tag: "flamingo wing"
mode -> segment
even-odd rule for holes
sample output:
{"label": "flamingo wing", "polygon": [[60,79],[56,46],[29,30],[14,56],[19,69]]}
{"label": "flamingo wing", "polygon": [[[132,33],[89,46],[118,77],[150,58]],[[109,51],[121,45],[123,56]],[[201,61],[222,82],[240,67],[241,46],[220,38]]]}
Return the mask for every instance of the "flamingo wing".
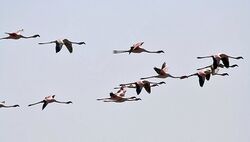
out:
{"label": "flamingo wing", "polygon": [[56,47],[55,50],[56,48],[56,53],[58,53],[62,48],[63,44],[61,44],[57,42],[56,43]]}
{"label": "flamingo wing", "polygon": [[64,39],[63,42],[64,44],[67,48],[70,53],[74,52],[73,51],[72,43],[67,39]]}
{"label": "flamingo wing", "polygon": [[202,88],[203,86],[205,81],[205,77],[203,77],[199,75],[198,74],[199,80],[199,84]]}
{"label": "flamingo wing", "polygon": [[229,68],[229,58],[227,57],[222,57],[221,59],[223,63],[226,68]]}
{"label": "flamingo wing", "polygon": [[144,81],[144,88],[150,95],[151,91],[151,87],[150,82],[146,81],[145,83]]}
{"label": "flamingo wing", "polygon": [[162,70],[156,67],[154,67],[154,69],[159,75],[162,74]]}
{"label": "flamingo wing", "polygon": [[142,86],[140,86],[140,85],[136,83],[136,91],[138,96],[140,94],[142,90]]}
{"label": "flamingo wing", "polygon": [[206,76],[206,80],[210,80],[210,78],[211,74],[209,73],[210,74],[206,74],[205,78]]}
{"label": "flamingo wing", "polygon": [[48,104],[45,100],[42,107],[42,111]]}
{"label": "flamingo wing", "polygon": [[164,70],[165,74],[168,70],[168,68],[165,61],[162,65],[162,68],[161,68],[163,72]]}

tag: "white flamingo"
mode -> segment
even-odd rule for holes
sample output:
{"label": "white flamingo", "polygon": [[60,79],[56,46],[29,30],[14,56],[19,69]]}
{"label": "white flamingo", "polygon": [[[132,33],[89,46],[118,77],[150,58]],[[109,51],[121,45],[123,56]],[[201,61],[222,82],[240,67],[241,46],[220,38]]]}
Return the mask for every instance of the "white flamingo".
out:
{"label": "white flamingo", "polygon": [[42,103],[43,103],[42,110],[50,103],[56,102],[55,103],[67,104],[71,104],[73,102],[69,101],[65,102],[58,101],[55,99],[55,95],[51,95],[53,96],[48,96],[44,98],[45,99],[36,103],[30,104],[27,106],[31,106],[36,105]]}
{"label": "white flamingo", "polygon": [[37,34],[32,36],[24,36],[20,33],[24,30],[23,29],[19,30],[17,32],[7,33],[7,32],[5,33],[9,35],[6,37],[0,38],[0,40],[5,39],[14,39],[15,40],[23,38],[27,39],[28,38],[34,38],[39,37],[41,36]]}
{"label": "white flamingo", "polygon": [[229,58],[234,59],[238,59],[236,60],[240,59],[244,59],[243,58],[242,56],[235,57],[227,55],[222,53],[217,53],[219,54],[209,56],[197,57],[197,59],[210,58],[214,59],[213,60],[213,65],[215,69],[217,68],[220,63],[221,59],[222,61],[222,62],[226,68],[229,68],[230,67],[229,62]]}
{"label": "white flamingo", "polygon": [[65,45],[69,52],[72,53],[73,51],[73,49],[72,44],[76,44],[81,45],[86,43],[84,42],[74,42],[70,41],[67,39],[60,39],[53,41],[49,42],[39,43],[40,44],[47,44],[56,43],[56,47],[55,50],[56,48],[56,53],[57,53],[62,49],[63,45]]}
{"label": "white flamingo", "polygon": [[131,53],[140,53],[144,52],[149,53],[164,53],[164,51],[163,50],[155,51],[149,51],[141,47],[144,42],[141,42],[137,43],[131,46],[130,50],[113,50],[114,55],[115,54],[122,53],[127,53],[128,51],[129,55]]}

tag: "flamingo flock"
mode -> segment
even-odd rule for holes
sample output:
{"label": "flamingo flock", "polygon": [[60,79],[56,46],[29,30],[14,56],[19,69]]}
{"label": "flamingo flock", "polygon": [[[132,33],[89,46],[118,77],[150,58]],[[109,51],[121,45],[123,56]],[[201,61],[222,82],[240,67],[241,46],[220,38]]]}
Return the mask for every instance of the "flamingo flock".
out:
{"label": "flamingo flock", "polygon": [[[141,98],[134,96],[129,97],[125,97],[126,91],[127,93],[127,88],[135,89],[137,95],[140,95],[143,89],[150,95],[153,87],[159,87],[163,84],[167,84],[164,81],[154,82],[148,80],[152,78],[161,79],[171,78],[183,80],[193,76],[198,76],[199,86],[203,87],[206,80],[209,81],[212,76],[229,76],[229,73],[219,73],[219,68],[233,68],[239,66],[236,64],[230,65],[229,59],[239,60],[244,58],[241,56],[236,57],[221,53],[217,54],[208,56],[200,56],[196,59],[213,58],[212,64],[205,67],[198,68],[196,72],[192,74],[177,76],[175,76],[169,73],[167,64],[164,62],[161,67],[153,67],[153,68],[157,75],[152,75],[147,77],[143,77],[136,81],[129,83],[122,83],[118,85],[119,87],[113,88],[119,90],[115,92],[110,92],[109,97],[105,98],[98,98],[97,101],[109,102],[120,103],[131,101],[140,101]],[[55,43],[56,45],[55,49],[56,53],[60,52],[64,44],[68,50],[71,54],[73,51],[73,44],[81,45],[86,43],[84,42],[74,42],[67,39],[58,39],[53,41],[47,42],[43,42],[37,43],[41,45],[44,44],[51,44]],[[166,53],[162,50],[153,51],[142,48],[143,42],[139,42],[132,45],[129,50],[113,50],[113,54],[126,53],[137,53],[137,54],[145,52],[146,53],[156,53],[154,54]],[[47,105],[51,103],[66,104],[72,104],[72,101],[59,101],[55,99],[55,95],[51,95],[46,97],[42,100],[38,102],[27,105],[30,107],[35,105],[42,104],[42,110],[44,110]],[[9,35],[6,37],[0,38],[0,40],[6,39],[10,39],[17,40],[22,38],[26,39],[31,38],[36,38],[41,36],[37,34],[30,36],[25,36],[20,33],[25,30],[22,29],[11,33],[5,32]],[[5,105],[5,100],[0,103],[0,108],[15,108],[20,106],[18,105]]]}

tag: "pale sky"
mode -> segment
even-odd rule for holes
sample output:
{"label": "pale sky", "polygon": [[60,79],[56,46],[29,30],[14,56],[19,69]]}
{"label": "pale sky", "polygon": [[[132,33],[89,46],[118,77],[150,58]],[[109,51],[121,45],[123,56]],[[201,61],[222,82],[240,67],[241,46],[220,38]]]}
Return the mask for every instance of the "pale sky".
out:
{"label": "pale sky", "polygon": [[[0,4],[0,37],[4,37],[6,32],[13,32],[24,28],[24,35],[40,34],[41,38],[14,40],[0,40],[0,101],[4,101],[8,104],[18,104],[22,107],[9,109],[1,108],[0,113],[1,130],[0,137],[0,142],[81,142],[85,141],[98,142],[168,142],[250,142],[250,101],[249,90],[250,78],[248,74],[250,70],[249,64],[250,42],[250,0],[174,0],[128,0],[124,1],[110,0],[105,1],[97,0],[41,1],[27,0],[23,1],[5,0]],[[196,56],[211,55],[221,52],[234,56],[243,56],[245,60],[231,60],[231,64],[239,64],[238,68],[220,70],[229,73],[228,77],[213,76],[210,81],[205,83],[203,89],[199,86],[197,77],[182,80],[169,78],[163,79],[153,79],[149,81],[165,81],[167,84],[152,89],[152,94],[147,94],[144,89],[140,95],[142,101],[136,102],[128,102],[120,104],[97,102],[97,98],[108,97],[110,92],[119,84],[136,81],[140,78],[156,74],[152,67],[160,67],[164,61],[169,67],[169,73],[177,76],[195,73],[197,68],[212,64],[212,59],[197,60]],[[74,51],[71,55],[65,47],[59,53],[55,54],[55,45],[38,45],[38,42],[52,41],[60,38],[67,38],[73,41],[85,41],[86,45],[74,46]],[[111,51],[129,49],[133,43],[144,41],[143,47],[149,50],[164,50],[166,54],[124,54],[114,55]],[[46,96],[56,94],[56,99],[64,101],[70,100],[74,103],[69,105],[49,104],[42,112],[41,105],[28,108],[28,104],[41,100]],[[135,90],[129,89],[126,95],[131,96],[136,95]]]}

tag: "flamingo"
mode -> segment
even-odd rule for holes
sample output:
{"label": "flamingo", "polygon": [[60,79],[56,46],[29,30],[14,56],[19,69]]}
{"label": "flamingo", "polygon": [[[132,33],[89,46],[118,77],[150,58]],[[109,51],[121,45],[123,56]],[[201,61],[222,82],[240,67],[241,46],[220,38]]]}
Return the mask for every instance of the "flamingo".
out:
{"label": "flamingo", "polygon": [[222,60],[222,62],[226,68],[229,68],[230,67],[229,62],[229,58],[234,59],[238,59],[236,60],[240,59],[244,59],[243,58],[242,56],[235,57],[227,55],[222,53],[217,53],[219,54],[209,56],[197,57],[197,59],[210,58],[214,59],[213,60],[213,64],[215,69],[217,68],[220,63],[220,60]]}
{"label": "flamingo", "polygon": [[159,75],[147,77],[141,78],[142,79],[157,78],[165,78],[169,77],[174,78],[182,78],[180,77],[172,76],[172,75],[168,73],[168,69],[166,65],[166,62],[163,63],[161,68],[154,67],[155,72]]}
{"label": "flamingo", "polygon": [[17,40],[23,38],[27,39],[28,38],[34,38],[39,37],[41,36],[37,34],[32,36],[24,36],[20,33],[24,30],[22,29],[15,32],[9,33],[5,32],[7,33],[4,33],[9,35],[6,37],[0,38],[0,40],[5,39],[12,39]]}
{"label": "flamingo", "polygon": [[138,42],[140,43],[133,44],[130,48],[130,50],[113,50],[113,53],[116,54],[120,53],[124,53],[128,52],[129,54],[132,53],[140,53],[144,52],[149,53],[164,53],[164,51],[163,50],[155,51],[149,51],[143,48],[140,47],[142,46],[144,42]]}
{"label": "flamingo", "polygon": [[9,106],[5,105],[5,101],[1,101],[3,102],[0,102],[0,108],[4,107],[5,108],[18,107],[20,106],[18,105],[13,105]]}
{"label": "flamingo", "polygon": [[[210,69],[203,69],[201,70],[200,70],[196,73],[186,76],[182,76],[181,79],[190,78],[188,77],[194,76],[198,76],[199,80],[199,83],[200,87],[203,87],[205,80],[209,80],[212,73],[212,70]],[[218,74],[220,73],[214,73],[213,75],[227,76],[229,75],[228,73],[224,73]]]}
{"label": "flamingo", "polygon": [[72,53],[73,51],[73,49],[72,44],[76,44],[81,45],[86,43],[84,42],[74,42],[70,41],[67,39],[60,39],[53,41],[49,42],[39,43],[40,44],[47,44],[56,43],[56,47],[55,50],[56,48],[56,53],[57,53],[61,50],[63,45],[65,45],[69,52]]}
{"label": "flamingo", "polygon": [[36,105],[42,103],[43,103],[42,110],[50,103],[56,102],[55,103],[67,104],[71,104],[73,102],[71,101],[64,102],[58,101],[55,99],[55,95],[51,95],[53,96],[48,96],[44,98],[45,99],[36,103],[30,104],[27,106],[31,106]]}
{"label": "flamingo", "polygon": [[[218,73],[219,69],[218,67],[222,68],[226,67],[224,65],[220,63],[216,69],[215,70],[213,63],[212,65],[200,68],[196,69],[198,70],[209,69],[211,70],[211,74],[214,75],[217,73]],[[230,65],[229,68],[239,67],[238,66],[237,64],[236,64],[232,65]]]}
{"label": "flamingo", "polygon": [[136,96],[126,98],[124,97],[126,92],[125,86],[121,86],[119,90],[115,93],[111,92],[110,95],[110,97],[109,98],[105,98],[97,99],[99,101],[110,102],[114,102],[119,103],[127,101],[138,101],[142,99],[135,97]]}
{"label": "flamingo", "polygon": [[[124,86],[128,88],[135,88],[138,96],[141,92],[142,88],[144,88],[150,95],[151,91],[151,87],[160,86],[158,85],[165,84],[165,82],[160,82],[158,83],[154,82],[150,82],[146,80],[139,80],[139,81],[131,83],[121,84],[120,85],[120,86]],[[114,89],[118,89],[117,87]]]}

